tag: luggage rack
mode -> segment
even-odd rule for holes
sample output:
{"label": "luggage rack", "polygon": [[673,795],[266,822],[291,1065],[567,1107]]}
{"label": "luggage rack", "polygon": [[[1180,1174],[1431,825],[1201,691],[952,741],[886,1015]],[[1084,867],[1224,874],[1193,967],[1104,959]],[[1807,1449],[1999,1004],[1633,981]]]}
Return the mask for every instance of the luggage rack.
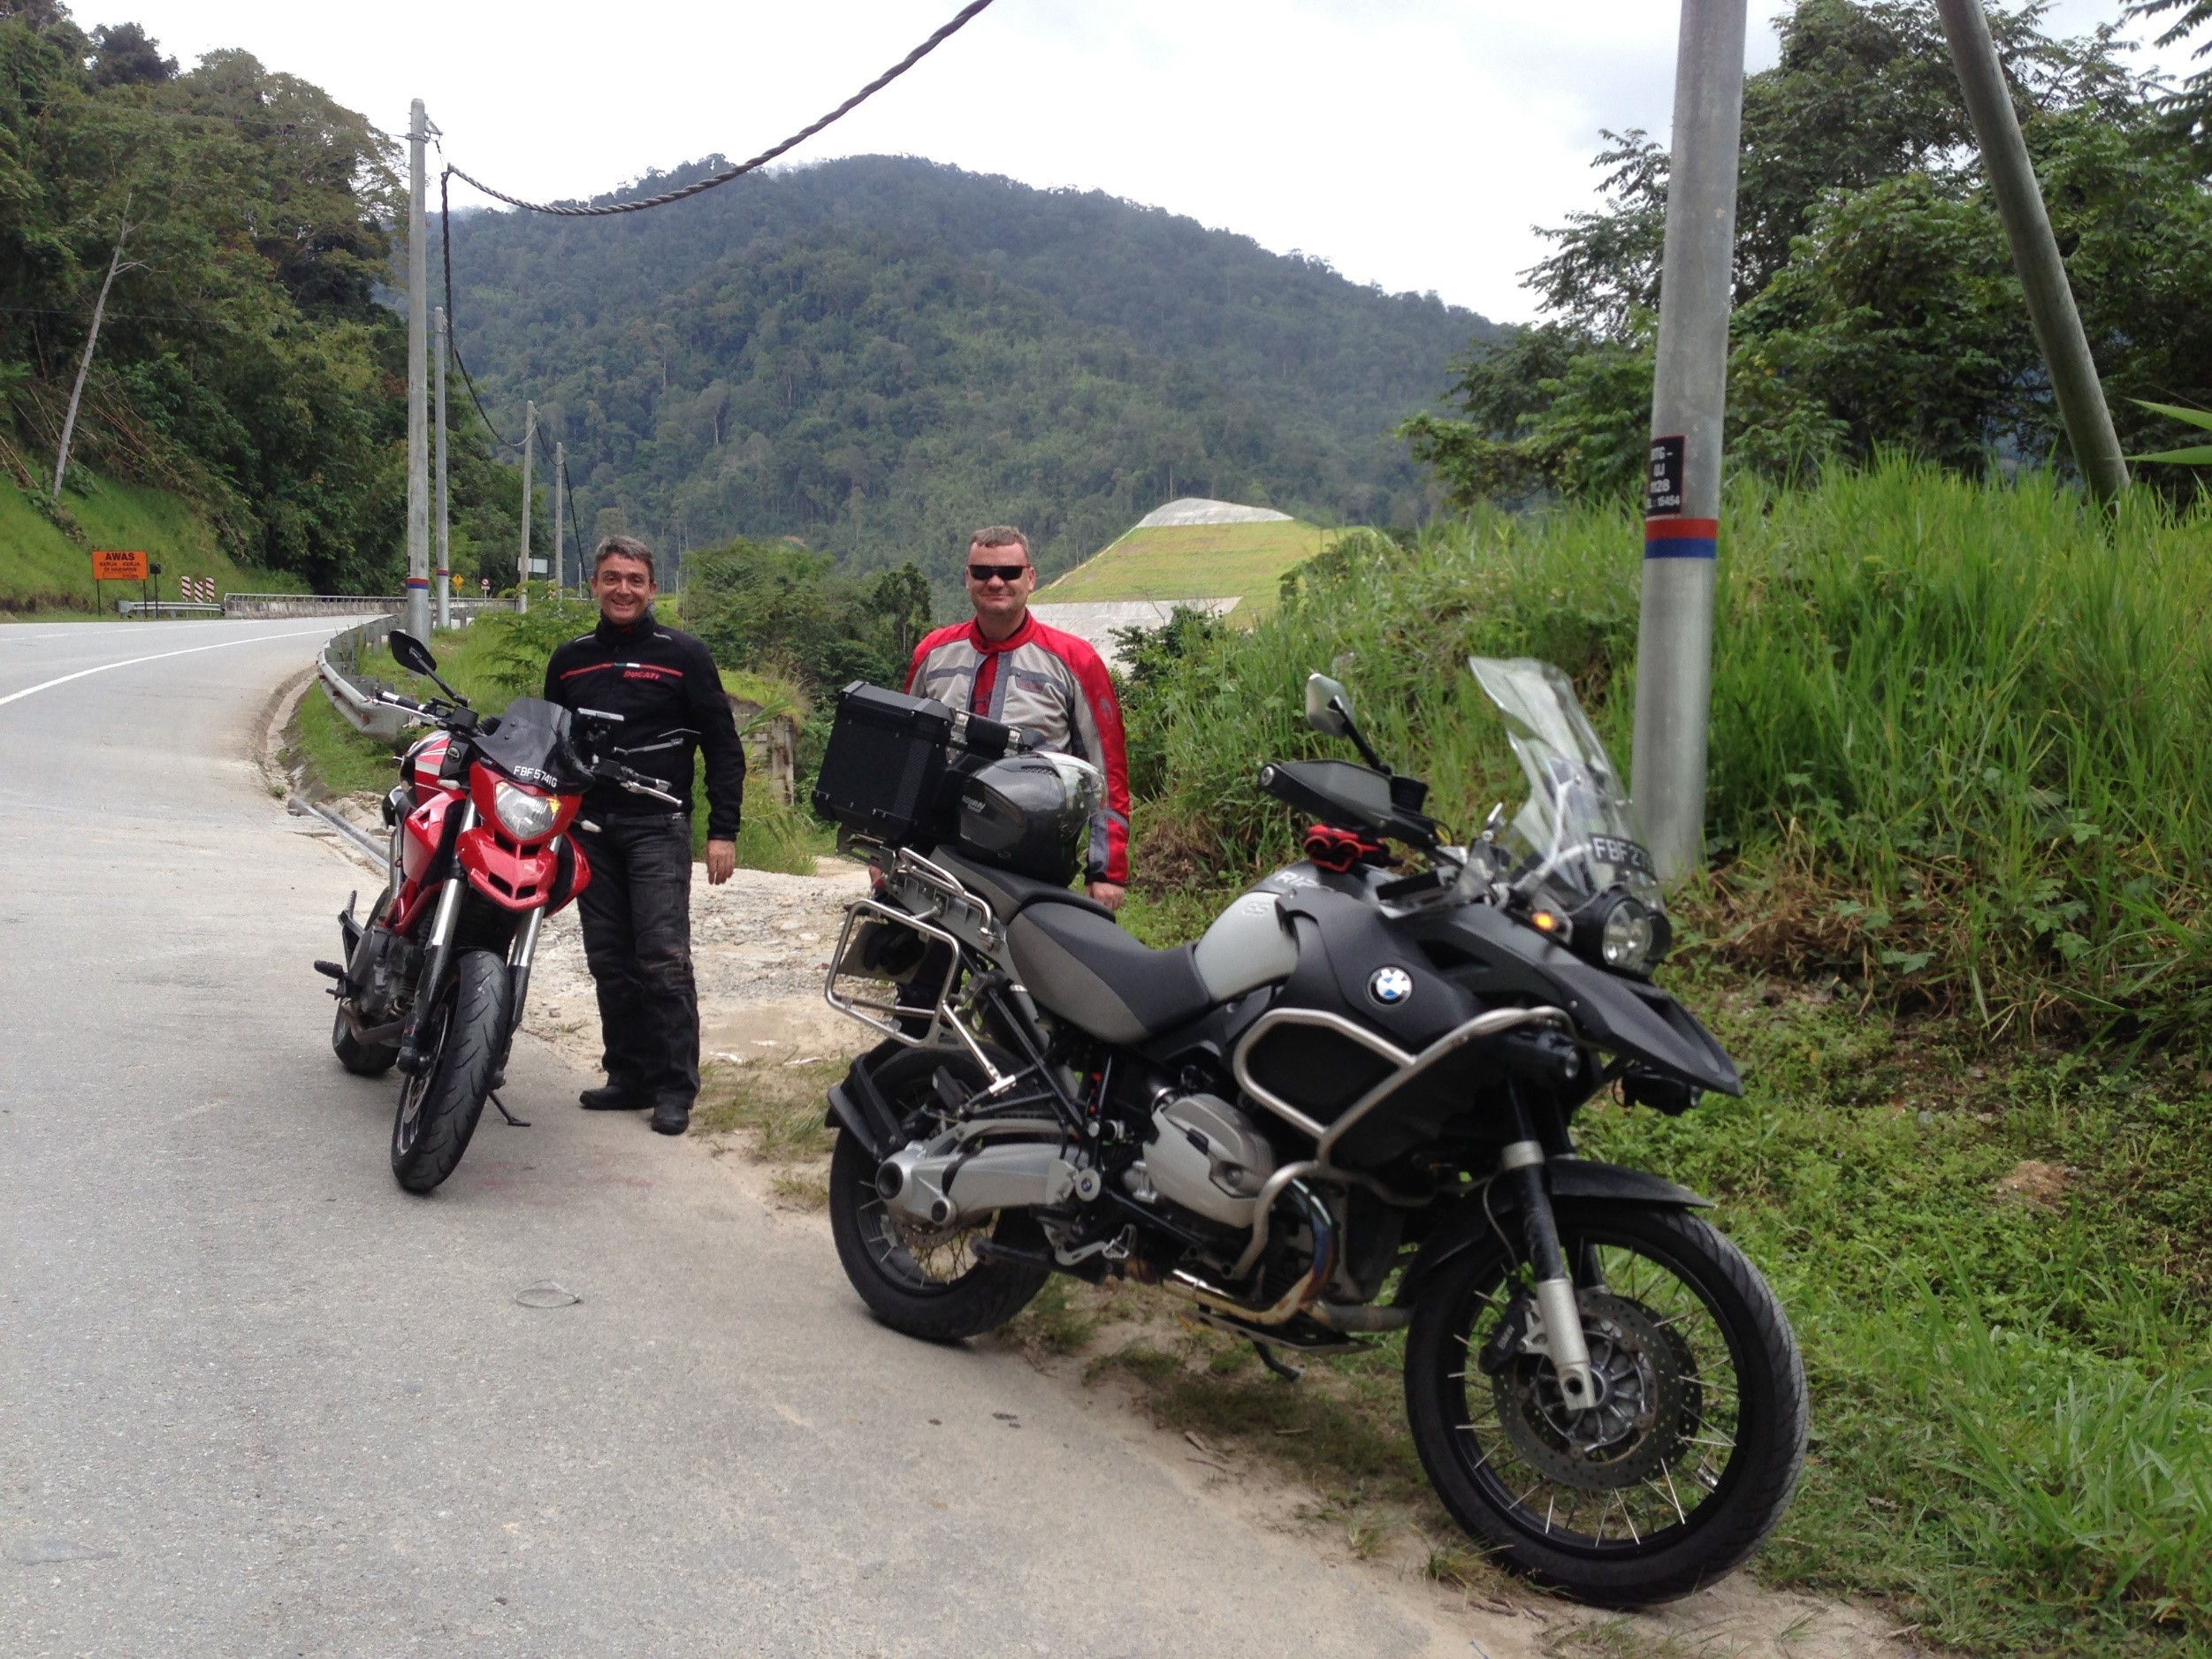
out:
{"label": "luggage rack", "polygon": [[[870,896],[850,903],[825,977],[825,999],[828,1005],[907,1047],[964,1048],[991,1080],[986,1092],[995,1095],[1011,1086],[1016,1079],[997,1069],[960,1017],[951,1000],[960,969],[960,947],[964,940],[984,949],[996,948],[997,929],[988,907],[937,864],[905,849],[884,849],[877,853],[875,867],[884,874],[886,888],[929,912],[920,917]],[[944,947],[945,968],[931,1007],[928,1027],[919,1036],[910,1032],[904,1024],[919,1019],[921,1008],[877,996],[840,992],[840,978],[873,979],[846,963],[857,930],[866,921],[907,929],[927,942]],[[882,853],[889,851],[892,867],[883,871]]]}

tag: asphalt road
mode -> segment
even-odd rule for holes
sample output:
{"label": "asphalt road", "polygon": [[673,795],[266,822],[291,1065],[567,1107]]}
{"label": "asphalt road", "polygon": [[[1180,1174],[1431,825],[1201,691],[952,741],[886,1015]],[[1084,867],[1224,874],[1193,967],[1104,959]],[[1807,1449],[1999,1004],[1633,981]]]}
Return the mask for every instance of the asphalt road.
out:
{"label": "asphalt road", "polygon": [[[1000,1351],[927,1348],[875,1327],[847,1288],[818,1229],[771,1214],[697,1146],[572,1106],[581,1078],[542,1047],[520,1049],[507,1099],[535,1127],[485,1122],[458,1175],[428,1200],[401,1194],[385,1164],[393,1084],[347,1077],[329,1054],[330,1004],[309,962],[337,954],[333,914],[363,875],[274,801],[249,759],[271,689],[307,663],[322,627],[299,620],[0,628],[0,1655],[308,1654],[1381,1655],[1470,1650],[1407,1608],[1208,1498],[1175,1464]],[[556,1309],[522,1305],[517,1292],[552,1280],[582,1298]]]}

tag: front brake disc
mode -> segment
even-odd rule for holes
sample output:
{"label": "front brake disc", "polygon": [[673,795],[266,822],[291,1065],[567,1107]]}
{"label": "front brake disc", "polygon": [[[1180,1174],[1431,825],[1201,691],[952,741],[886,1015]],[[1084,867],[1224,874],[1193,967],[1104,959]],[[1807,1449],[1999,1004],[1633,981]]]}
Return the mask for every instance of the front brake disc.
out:
{"label": "front brake disc", "polygon": [[1586,1490],[1622,1490],[1653,1478],[1679,1456],[1694,1396],[1700,1396],[1693,1358],[1686,1344],[1641,1304],[1604,1292],[1583,1291],[1577,1297],[1599,1400],[1593,1407],[1577,1410],[1566,1406],[1551,1359],[1540,1355],[1516,1355],[1491,1378],[1495,1405],[1507,1440],[1527,1465],[1560,1484]]}

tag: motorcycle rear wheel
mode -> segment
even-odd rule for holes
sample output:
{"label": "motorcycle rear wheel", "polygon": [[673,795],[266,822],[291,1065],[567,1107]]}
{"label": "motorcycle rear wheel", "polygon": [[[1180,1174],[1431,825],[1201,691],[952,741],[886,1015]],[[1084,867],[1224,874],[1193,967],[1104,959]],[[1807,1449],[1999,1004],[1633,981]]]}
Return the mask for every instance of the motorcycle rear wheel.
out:
{"label": "motorcycle rear wheel", "polygon": [[[991,1224],[924,1236],[892,1219],[876,1188],[877,1165],[850,1131],[841,1129],[832,1154],[828,1205],[835,1242],[847,1278],[882,1323],[905,1335],[936,1343],[956,1342],[995,1329],[1018,1313],[1040,1291],[1050,1271],[1018,1262],[981,1259],[973,1248],[980,1237],[1034,1250],[1043,1243],[1041,1233],[1023,1214],[1001,1212]],[[918,1118],[932,1094],[932,1078],[941,1066],[968,1086],[980,1086],[981,1071],[964,1056],[947,1057],[942,1051],[915,1050],[896,1055],[873,1075],[877,1086],[903,1123]]]}
{"label": "motorcycle rear wheel", "polygon": [[509,984],[507,965],[499,954],[480,949],[459,952],[451,980],[418,1029],[417,1044],[425,1059],[423,1070],[404,1079],[393,1130],[390,1165],[400,1185],[410,1192],[427,1195],[448,1177],[460,1162],[480,1116],[506,1039]]}
{"label": "motorcycle rear wheel", "polygon": [[335,1015],[332,1042],[333,1052],[346,1070],[355,1075],[372,1078],[381,1077],[390,1070],[397,1060],[398,1049],[396,1046],[362,1043],[355,1034],[342,1010]]}
{"label": "motorcycle rear wheel", "polygon": [[1598,1409],[1566,1411],[1549,1358],[1517,1355],[1487,1375],[1479,1360],[1524,1285],[1526,1269],[1492,1237],[1444,1265],[1421,1295],[1409,1334],[1404,1373],[1410,1430],[1433,1488],[1460,1524],[1496,1548],[1499,1564],[1588,1602],[1621,1608],[1674,1599],[1716,1580],[1741,1564],[1776,1523],[1793,1493],[1806,1447],[1808,1399],[1796,1339],[1770,1288],[1732,1244],[1701,1220],[1680,1212],[1559,1205],[1561,1243],[1583,1287],[1594,1263],[1605,1288],[1581,1290],[1585,1336],[1605,1389]]}

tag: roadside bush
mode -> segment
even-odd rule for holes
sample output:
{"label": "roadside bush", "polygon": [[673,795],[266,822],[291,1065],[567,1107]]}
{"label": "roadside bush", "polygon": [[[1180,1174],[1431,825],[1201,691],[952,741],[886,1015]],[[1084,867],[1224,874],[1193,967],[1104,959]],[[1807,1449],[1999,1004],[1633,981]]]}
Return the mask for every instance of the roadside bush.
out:
{"label": "roadside bush", "polygon": [[[2208,518],[2139,493],[2106,516],[2044,475],[1980,483],[1895,459],[1788,492],[1739,480],[1726,506],[1717,603],[1708,831],[1716,871],[1685,903],[1713,947],[1746,962],[1798,972],[1837,970],[1902,1001],[1966,1010],[1990,1032],[2117,1017],[2178,1039],[2212,1015],[2212,919],[2207,913],[2212,765],[2212,565],[2201,552]],[[1546,658],[1569,673],[1616,758],[1629,763],[1639,587],[1638,524],[1627,507],[1591,505],[1518,517],[1487,511],[1427,531],[1409,548],[1375,537],[1300,573],[1278,613],[1249,630],[1187,639],[1144,692],[1149,729],[1133,738],[1157,784],[1144,818],[1174,827],[1178,860],[1213,886],[1291,853],[1297,825],[1253,782],[1262,760],[1333,750],[1303,728],[1301,681],[1314,668],[1343,678],[1377,748],[1432,780],[1434,810],[1462,831],[1522,788],[1497,720],[1464,666],[1470,654]]]}

